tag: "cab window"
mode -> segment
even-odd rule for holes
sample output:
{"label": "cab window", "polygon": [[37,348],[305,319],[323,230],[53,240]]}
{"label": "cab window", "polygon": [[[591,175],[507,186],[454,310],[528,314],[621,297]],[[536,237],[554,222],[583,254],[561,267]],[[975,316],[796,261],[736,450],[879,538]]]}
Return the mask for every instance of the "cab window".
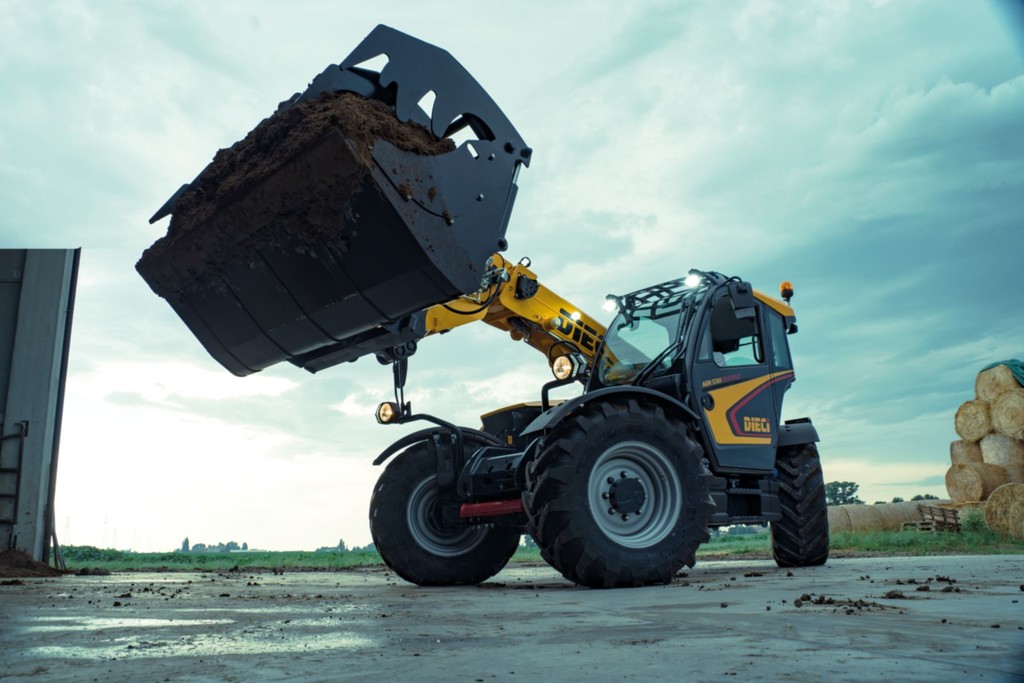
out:
{"label": "cab window", "polygon": [[788,345],[788,341],[785,324],[783,317],[774,311],[770,311],[767,315],[768,319],[768,330],[771,341],[773,364],[776,369],[792,369],[793,366]]}
{"label": "cab window", "polygon": [[753,318],[737,319],[730,300],[723,297],[716,304],[703,334],[698,356],[699,360],[711,360],[721,367],[731,367],[763,364],[765,360],[759,320],[757,314]]}

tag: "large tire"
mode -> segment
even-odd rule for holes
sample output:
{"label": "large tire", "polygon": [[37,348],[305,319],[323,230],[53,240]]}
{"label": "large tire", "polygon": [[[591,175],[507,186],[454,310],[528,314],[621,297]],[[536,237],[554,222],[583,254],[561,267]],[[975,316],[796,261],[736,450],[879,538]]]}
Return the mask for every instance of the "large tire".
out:
{"label": "large tire", "polygon": [[500,572],[518,546],[522,530],[516,527],[502,527],[487,525],[462,525],[456,528],[446,527],[441,521],[439,492],[436,481],[436,455],[427,444],[420,443],[410,447],[390,463],[380,477],[371,498],[369,518],[372,539],[384,562],[404,580],[423,586],[468,585],[479,583]]}
{"label": "large tire", "polygon": [[771,523],[772,550],[775,561],[781,567],[801,567],[822,565],[827,561],[829,552],[829,536],[827,506],[823,476],[818,451],[813,443],[780,450],[777,460],[777,465],[782,518]]}
{"label": "large tire", "polygon": [[714,506],[708,490],[710,475],[702,460],[702,448],[689,437],[682,423],[668,419],[660,406],[622,399],[589,407],[549,436],[547,446],[530,468],[524,506],[530,519],[529,529],[540,547],[543,557],[567,579],[585,586],[607,588],[669,583],[680,568],[694,565],[696,549],[709,538],[707,520]]}

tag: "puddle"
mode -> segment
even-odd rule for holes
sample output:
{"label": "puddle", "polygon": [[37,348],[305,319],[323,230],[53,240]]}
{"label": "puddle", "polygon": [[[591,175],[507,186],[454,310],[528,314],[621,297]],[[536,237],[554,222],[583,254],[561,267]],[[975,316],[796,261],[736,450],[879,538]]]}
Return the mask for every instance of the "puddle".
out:
{"label": "puddle", "polygon": [[100,660],[155,658],[182,656],[195,657],[225,655],[308,653],[320,651],[365,649],[378,646],[376,640],[351,632],[336,632],[311,635],[307,632],[292,633],[271,631],[260,634],[246,632],[227,635],[190,635],[164,640],[135,637],[118,638],[112,641],[105,641],[94,646],[41,646],[24,650],[22,655],[28,659],[54,658],[59,659]]}
{"label": "puddle", "polygon": [[74,617],[39,617],[34,620],[35,624],[21,627],[19,630],[25,633],[30,633],[64,631],[99,631],[107,629],[135,628],[156,628],[200,626],[234,623],[232,619],[191,619],[119,618],[93,617],[78,618]]}

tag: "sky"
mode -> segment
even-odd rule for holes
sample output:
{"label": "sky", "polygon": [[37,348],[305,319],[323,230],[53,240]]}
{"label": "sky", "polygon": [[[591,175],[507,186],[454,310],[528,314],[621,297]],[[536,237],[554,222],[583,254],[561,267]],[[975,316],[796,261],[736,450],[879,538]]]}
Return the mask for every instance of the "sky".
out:
{"label": "sky", "polygon": [[[942,496],[956,408],[973,397],[975,375],[989,362],[1024,357],[1024,322],[1019,297],[1024,240],[1024,11],[1019,3],[934,1],[687,1],[443,2],[226,1],[0,0],[0,248],[83,248],[57,478],[56,531],[62,543],[161,551],[192,543],[245,542],[252,548],[280,550],[370,544],[366,508],[379,470],[370,461],[393,440],[417,427],[381,427],[373,419],[374,406],[391,395],[391,371],[370,358],[313,375],[287,364],[237,379],[211,359],[171,310],[136,274],[133,263],[168,226],[146,222],[171,194],[328,65],[339,62],[379,22],[447,49],[476,77],[534,150],[507,233],[510,259],[528,256],[543,283],[604,321],[603,297],[677,277],[693,267],[742,276],[767,293],[792,280],[800,332],[790,339],[798,378],[785,399],[784,418],[810,416],[817,426],[826,481],[856,481],[866,502],[930,493]],[[412,361],[406,396],[417,408],[475,428],[485,411],[537,397],[550,375],[542,356],[483,324],[424,341]]]}

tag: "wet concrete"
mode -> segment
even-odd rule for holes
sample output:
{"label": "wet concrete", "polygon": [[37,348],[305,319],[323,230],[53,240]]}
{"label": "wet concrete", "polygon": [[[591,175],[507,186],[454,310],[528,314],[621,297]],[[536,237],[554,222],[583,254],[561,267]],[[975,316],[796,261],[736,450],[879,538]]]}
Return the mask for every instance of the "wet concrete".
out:
{"label": "wet concrete", "polygon": [[300,680],[495,681],[699,681],[742,680],[1024,681],[1024,556],[859,558],[833,560],[825,567],[788,572],[767,561],[706,561],[665,587],[600,591],[575,587],[545,566],[512,566],[481,587],[423,589],[404,583],[383,569],[281,574],[251,572],[166,574],[145,573],[21,580],[21,585],[0,585],[0,679],[20,681],[296,681]]}

